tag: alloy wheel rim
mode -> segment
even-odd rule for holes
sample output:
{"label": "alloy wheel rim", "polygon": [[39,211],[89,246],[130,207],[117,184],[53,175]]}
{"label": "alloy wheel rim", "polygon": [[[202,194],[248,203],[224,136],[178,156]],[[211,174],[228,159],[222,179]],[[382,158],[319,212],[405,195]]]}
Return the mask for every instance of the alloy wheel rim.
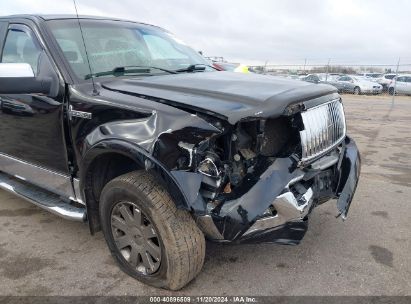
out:
{"label": "alloy wheel rim", "polygon": [[153,274],[159,269],[161,262],[161,252],[160,239],[154,226],[149,219],[136,204],[129,202],[119,202],[113,207],[111,214],[111,228],[116,247],[120,252],[129,265],[139,273],[145,275]]}

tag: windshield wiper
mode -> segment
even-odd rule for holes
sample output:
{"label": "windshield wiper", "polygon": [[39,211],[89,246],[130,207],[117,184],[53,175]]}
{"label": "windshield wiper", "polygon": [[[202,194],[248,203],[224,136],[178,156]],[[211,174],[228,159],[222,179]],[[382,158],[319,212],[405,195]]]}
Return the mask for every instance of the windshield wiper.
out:
{"label": "windshield wiper", "polygon": [[204,71],[206,71],[205,70],[207,66],[211,67],[211,66],[204,64],[192,64],[188,66],[187,67],[175,70],[174,72],[178,73],[187,72]]}
{"label": "windshield wiper", "polygon": [[154,69],[169,73],[170,74],[177,74],[177,72],[157,67],[151,66],[124,66],[122,67],[117,67],[112,70],[109,71],[99,72],[92,74],[88,74],[85,76],[85,80],[89,79],[92,77],[96,77],[107,76],[111,75],[117,77],[122,76],[126,74],[148,74],[150,73],[152,69]]}

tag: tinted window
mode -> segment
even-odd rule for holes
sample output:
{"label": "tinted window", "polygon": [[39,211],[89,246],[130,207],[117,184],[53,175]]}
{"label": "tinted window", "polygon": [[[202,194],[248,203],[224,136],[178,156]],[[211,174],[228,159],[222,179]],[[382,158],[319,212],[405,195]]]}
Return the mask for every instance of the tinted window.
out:
{"label": "tinted window", "polygon": [[406,80],[405,81],[406,77],[402,76],[400,77],[398,77],[397,80],[399,82],[405,82]]}
{"label": "tinted window", "polygon": [[394,75],[385,75],[384,78],[387,79],[392,79],[396,76]]}
{"label": "tinted window", "polygon": [[37,73],[38,60],[41,52],[41,48],[37,44],[35,40],[26,32],[19,30],[13,29],[8,31],[7,37],[4,46],[2,54],[2,58],[1,62],[6,63],[26,63],[30,64],[34,72]]}
{"label": "tinted window", "polygon": [[404,77],[406,78],[406,82],[409,83],[411,83],[411,77],[407,76],[409,77]]}

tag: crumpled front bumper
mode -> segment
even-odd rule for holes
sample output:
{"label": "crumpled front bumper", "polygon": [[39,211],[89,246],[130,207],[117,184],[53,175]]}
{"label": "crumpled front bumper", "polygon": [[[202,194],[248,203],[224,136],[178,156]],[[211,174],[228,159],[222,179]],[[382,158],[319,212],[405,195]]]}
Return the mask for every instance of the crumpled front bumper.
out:
{"label": "crumpled front bumper", "polygon": [[[309,171],[303,168],[296,168],[290,158],[276,160],[266,171],[249,191],[240,198],[232,201],[226,202],[218,215],[202,217],[199,222],[209,238],[216,240],[247,243],[267,243],[298,244],[304,236],[308,226],[308,216],[319,201],[319,186],[315,183],[302,195],[296,196],[290,189],[291,185],[308,178],[312,178],[313,170]],[[339,156],[334,161],[317,169],[317,176],[321,176],[324,171],[333,172],[332,178],[337,181],[330,194],[329,198],[337,198],[338,215],[345,219],[353,198],[359,178],[361,165],[359,152],[355,143],[351,138],[346,137],[342,145]],[[274,215],[264,216],[266,211],[271,205],[276,212]]]}
{"label": "crumpled front bumper", "polygon": [[348,211],[358,184],[361,168],[361,164],[360,155],[357,147],[354,141],[350,138],[346,137],[344,149],[341,155],[341,161],[339,167],[340,176],[339,177],[339,184],[336,193],[336,197],[338,197],[337,206],[339,212],[343,219],[347,218]]}

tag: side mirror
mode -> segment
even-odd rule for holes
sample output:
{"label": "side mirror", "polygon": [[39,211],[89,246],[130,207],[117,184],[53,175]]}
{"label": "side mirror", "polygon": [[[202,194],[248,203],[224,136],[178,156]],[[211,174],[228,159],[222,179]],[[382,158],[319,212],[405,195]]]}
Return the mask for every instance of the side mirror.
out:
{"label": "side mirror", "polygon": [[0,63],[0,94],[43,94],[51,97],[55,97],[58,95],[59,87],[58,75],[55,73],[49,60],[46,54],[43,51],[40,55],[38,63],[38,75],[36,76],[31,66],[27,63]]}
{"label": "side mirror", "polygon": [[49,94],[51,82],[44,79],[40,79],[34,75],[32,68],[29,64],[25,63],[0,63],[0,94],[28,94],[32,93],[45,94]]}

